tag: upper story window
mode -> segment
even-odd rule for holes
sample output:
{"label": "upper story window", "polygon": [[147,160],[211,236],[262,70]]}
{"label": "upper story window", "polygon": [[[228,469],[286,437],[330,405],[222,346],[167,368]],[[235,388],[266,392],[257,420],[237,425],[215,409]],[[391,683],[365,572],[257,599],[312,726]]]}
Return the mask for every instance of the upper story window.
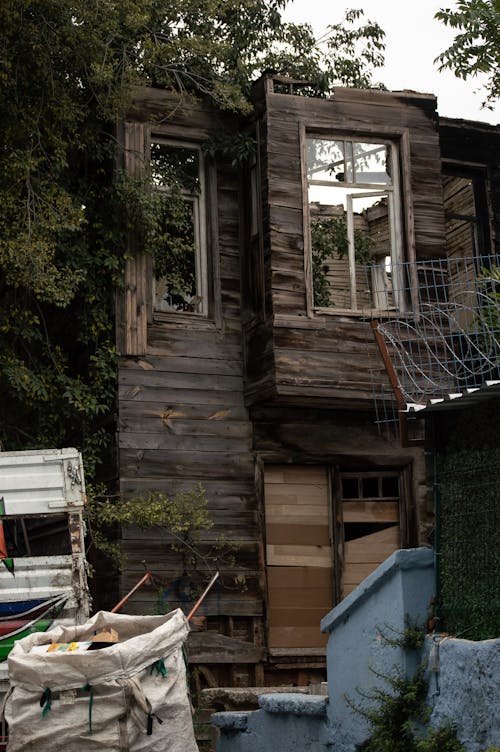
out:
{"label": "upper story window", "polygon": [[151,145],[151,173],[153,184],[162,197],[158,231],[158,240],[153,261],[153,310],[159,312],[177,312],[208,315],[207,253],[204,162],[201,150],[198,145],[153,138]]}
{"label": "upper story window", "polygon": [[479,168],[469,168],[465,165],[444,165],[443,172],[443,198],[445,214],[445,241],[446,257],[451,258],[469,258],[486,255],[490,252],[490,245],[488,221],[489,220],[484,171]]}
{"label": "upper story window", "polygon": [[399,280],[399,262],[403,260],[398,157],[396,144],[382,139],[311,136],[306,139],[306,165],[309,219],[309,237],[312,297],[313,310],[321,312],[354,312],[397,309],[403,309],[402,285]]}

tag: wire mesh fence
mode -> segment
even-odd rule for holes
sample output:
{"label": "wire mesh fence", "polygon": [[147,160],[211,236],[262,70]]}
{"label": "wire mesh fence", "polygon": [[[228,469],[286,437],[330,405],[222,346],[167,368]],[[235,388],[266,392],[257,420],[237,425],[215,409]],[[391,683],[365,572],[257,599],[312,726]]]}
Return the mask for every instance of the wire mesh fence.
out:
{"label": "wire mesh fence", "polygon": [[[500,379],[500,258],[491,256],[434,259],[409,263],[391,264],[387,258],[381,263],[364,267],[366,289],[371,293],[364,298],[371,301],[362,309],[367,319],[376,320],[378,332],[382,335],[389,359],[395,372],[400,392],[406,403],[425,404],[430,400],[480,386],[486,382]],[[380,387],[380,379],[373,378],[374,400],[379,424],[395,422],[395,405],[387,401],[387,394]]]}

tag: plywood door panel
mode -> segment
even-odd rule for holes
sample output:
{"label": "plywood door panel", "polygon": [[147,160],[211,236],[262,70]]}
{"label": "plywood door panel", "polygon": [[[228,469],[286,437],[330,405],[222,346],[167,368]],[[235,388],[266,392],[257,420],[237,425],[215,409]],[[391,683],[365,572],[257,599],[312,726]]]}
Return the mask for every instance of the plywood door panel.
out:
{"label": "plywood door panel", "polygon": [[331,602],[331,596],[332,590],[331,585],[328,587],[322,587],[302,588],[298,587],[280,588],[274,589],[273,594],[273,603],[275,608],[293,607],[300,603],[302,608],[307,607],[320,607],[329,610]]}
{"label": "plywood door panel", "polygon": [[267,560],[268,608],[267,614],[269,647],[295,649],[299,655],[301,649],[323,647],[326,641],[319,631],[320,619],[333,607],[332,564],[332,551],[330,539],[330,500],[328,472],[325,467],[291,466],[273,466],[265,469],[266,556]]}
{"label": "plywood door panel", "polygon": [[331,568],[331,546],[284,545],[266,545],[268,565],[287,566],[306,566]]}
{"label": "plywood door panel", "polygon": [[316,625],[319,631],[319,625],[321,620],[327,612],[321,607],[311,607],[305,608],[298,606],[294,608],[273,608],[268,610],[268,621],[270,627],[287,627],[291,626],[298,627],[307,627],[311,626],[311,620],[313,620],[313,626]]}
{"label": "plywood door panel", "polygon": [[267,499],[266,504],[271,507],[274,506],[294,506],[315,505],[324,507],[325,497],[324,490],[305,485],[291,485],[289,490],[283,491],[284,484],[281,487],[274,485],[267,486]]}
{"label": "plywood door panel", "polygon": [[[329,511],[327,506],[323,503],[315,503],[319,500],[312,499],[309,503],[294,503],[293,498],[291,504],[283,503],[274,503],[266,504],[266,519],[269,524],[288,521],[292,524],[300,525],[304,524],[320,524],[328,527],[329,517]],[[293,517],[293,522],[290,521]]]}
{"label": "plywood door panel", "polygon": [[266,467],[265,476],[265,482],[266,486],[274,484],[304,484],[310,491],[314,490],[315,485],[323,495],[327,492],[327,473],[326,468],[313,466],[293,466],[270,466]]}
{"label": "plywood door panel", "polygon": [[391,526],[375,532],[347,542],[344,547],[344,565],[342,575],[342,594],[344,598],[400,546],[400,530],[399,525],[391,525]]}
{"label": "plywood door panel", "polygon": [[275,520],[275,524],[266,524],[266,539],[268,544],[279,545],[295,545],[330,546],[330,539],[328,526],[319,524],[294,524],[293,520],[286,518],[282,521]]}
{"label": "plywood door panel", "polygon": [[366,561],[371,562],[376,561],[380,563],[395,550],[399,547],[399,525],[394,525],[379,531],[366,535],[355,540],[350,541],[345,544],[345,560],[346,564],[350,562]]}
{"label": "plywood door panel", "polygon": [[298,592],[302,589],[324,588],[332,590],[333,579],[332,578],[332,570],[323,568],[305,567],[299,567],[273,566],[268,568],[267,576],[268,580],[268,586],[274,590],[283,589],[291,589]]}

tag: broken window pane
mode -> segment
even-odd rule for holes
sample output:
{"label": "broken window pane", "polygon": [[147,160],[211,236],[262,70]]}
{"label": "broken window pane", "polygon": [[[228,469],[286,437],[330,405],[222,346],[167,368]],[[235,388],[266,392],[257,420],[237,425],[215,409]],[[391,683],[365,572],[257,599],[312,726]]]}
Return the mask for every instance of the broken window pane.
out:
{"label": "broken window pane", "polygon": [[157,247],[154,259],[155,297],[155,310],[166,310],[185,311],[194,310],[193,303],[197,293],[196,274],[196,253],[197,247],[195,229],[195,208],[193,203],[185,198],[173,202],[170,196],[165,196],[160,222],[161,243]]}
{"label": "broken window pane", "polygon": [[309,181],[321,182],[354,183],[376,185],[382,186],[391,184],[391,147],[387,144],[358,142],[358,141],[310,138],[307,144],[307,177]]}
{"label": "broken window pane", "polygon": [[330,140],[313,138],[308,140],[307,147],[307,176],[309,180],[328,181],[335,180],[340,181],[344,181],[346,168],[345,163],[345,150],[343,141]]}

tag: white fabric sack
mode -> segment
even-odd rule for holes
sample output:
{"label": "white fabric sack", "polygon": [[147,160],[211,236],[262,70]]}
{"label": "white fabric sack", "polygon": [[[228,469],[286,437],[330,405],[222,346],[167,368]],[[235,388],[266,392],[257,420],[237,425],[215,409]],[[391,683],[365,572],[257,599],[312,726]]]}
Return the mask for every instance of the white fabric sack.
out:
{"label": "white fabric sack", "polygon": [[[113,752],[198,752],[193,730],[190,700],[188,696],[182,646],[189,631],[189,625],[181,609],[162,616],[132,616],[101,611],[83,625],[68,628],[61,626],[45,633],[35,633],[16,642],[8,658],[9,677],[11,688],[5,707],[5,717],[9,725],[8,752],[84,752],[91,751]],[[118,632],[120,642],[103,649],[79,653],[56,652],[47,654],[30,653],[32,646],[58,642],[65,643],[90,639],[97,633],[112,628]]]}

